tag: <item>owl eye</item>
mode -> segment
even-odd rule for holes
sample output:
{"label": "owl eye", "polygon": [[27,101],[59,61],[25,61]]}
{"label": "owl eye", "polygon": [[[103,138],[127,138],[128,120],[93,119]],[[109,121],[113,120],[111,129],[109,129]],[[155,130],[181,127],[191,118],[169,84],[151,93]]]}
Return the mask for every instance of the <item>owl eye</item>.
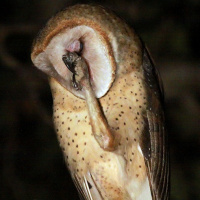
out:
{"label": "owl eye", "polygon": [[83,50],[84,45],[83,44],[80,40],[80,47],[79,52],[76,52],[80,54],[81,54]]}

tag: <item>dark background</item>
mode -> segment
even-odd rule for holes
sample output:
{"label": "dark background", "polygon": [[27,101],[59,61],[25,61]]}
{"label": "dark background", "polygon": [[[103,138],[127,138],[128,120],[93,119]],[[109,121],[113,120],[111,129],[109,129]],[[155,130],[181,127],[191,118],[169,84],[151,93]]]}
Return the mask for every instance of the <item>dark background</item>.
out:
{"label": "dark background", "polygon": [[[30,60],[30,51],[32,41],[38,31],[48,18],[64,7],[77,3],[88,3],[88,1],[58,0],[8,0],[1,2],[0,23],[0,147],[0,200],[56,200],[77,199],[77,193],[66,170],[63,157],[58,145],[52,122],[52,99],[46,76],[34,68]],[[186,0],[168,1],[164,0],[132,1],[124,0],[108,1],[104,0],[95,2],[110,8],[134,27],[150,49],[164,82],[166,102],[166,116],[169,134],[171,158],[171,200],[193,200],[200,199],[200,164],[199,149],[200,139],[199,135],[200,117],[200,6],[200,0]]]}

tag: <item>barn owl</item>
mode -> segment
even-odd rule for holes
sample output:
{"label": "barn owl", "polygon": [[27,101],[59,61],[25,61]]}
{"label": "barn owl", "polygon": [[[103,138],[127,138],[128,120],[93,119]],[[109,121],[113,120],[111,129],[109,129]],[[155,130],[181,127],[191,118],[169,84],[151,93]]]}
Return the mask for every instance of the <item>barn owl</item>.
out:
{"label": "barn owl", "polygon": [[53,98],[53,114],[55,129],[68,169],[81,197],[87,200],[165,200],[169,198],[168,192],[169,178],[167,141],[164,118],[162,88],[157,70],[154,66],[146,48],[134,31],[122,20],[110,11],[100,6],[82,5],[75,5],[61,11],[51,18],[38,35],[33,44],[31,57],[34,65],[48,75]]}

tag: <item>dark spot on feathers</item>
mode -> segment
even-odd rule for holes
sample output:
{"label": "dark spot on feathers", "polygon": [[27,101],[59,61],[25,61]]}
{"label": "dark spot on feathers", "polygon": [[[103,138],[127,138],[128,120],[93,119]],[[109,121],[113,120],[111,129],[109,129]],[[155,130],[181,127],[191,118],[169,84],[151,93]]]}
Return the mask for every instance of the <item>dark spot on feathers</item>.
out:
{"label": "dark spot on feathers", "polygon": [[89,188],[90,190],[92,187],[92,185],[87,181]]}

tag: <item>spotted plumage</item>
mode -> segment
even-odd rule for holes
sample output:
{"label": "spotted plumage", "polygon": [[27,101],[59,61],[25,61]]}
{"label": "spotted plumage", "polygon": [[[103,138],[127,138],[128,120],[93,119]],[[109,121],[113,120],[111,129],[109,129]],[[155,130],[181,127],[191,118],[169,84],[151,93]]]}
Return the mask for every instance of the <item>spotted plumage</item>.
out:
{"label": "spotted plumage", "polygon": [[[50,20],[35,41],[33,46],[32,59],[35,65],[50,76],[50,83],[54,105],[54,123],[59,142],[64,154],[65,160],[72,177],[81,197],[88,200],[96,199],[117,200],[163,200],[168,199],[168,157],[162,98],[162,88],[159,82],[159,77],[146,49],[138,37],[128,25],[110,11],[98,6],[76,5],[60,12]],[[62,59],[67,52],[77,52],[88,68],[84,79],[81,83],[82,89],[78,90],[73,87],[72,78],[73,71],[68,69]]]}

